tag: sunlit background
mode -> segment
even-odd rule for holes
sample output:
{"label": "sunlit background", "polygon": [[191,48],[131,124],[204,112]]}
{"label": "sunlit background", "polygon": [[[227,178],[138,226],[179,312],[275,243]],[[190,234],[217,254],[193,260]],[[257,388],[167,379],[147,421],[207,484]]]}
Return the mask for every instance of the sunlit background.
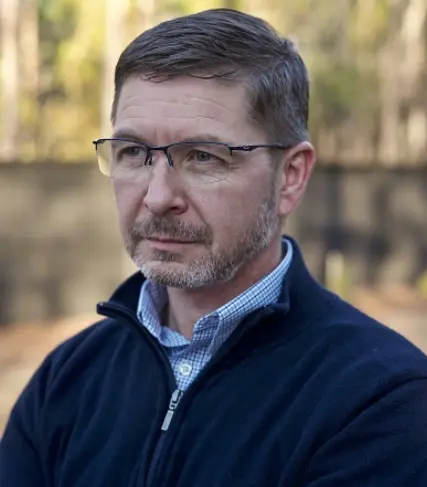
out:
{"label": "sunlit background", "polygon": [[300,241],[310,268],[323,283],[370,314],[404,334],[427,352],[427,0],[204,0],[1,0],[0,170],[0,432],[14,400],[41,360],[56,344],[94,319],[96,301],[108,298],[113,288],[133,270],[120,241],[109,181],[97,172],[91,139],[110,134],[109,114],[113,88],[113,70],[120,52],[139,32],[167,18],[214,7],[234,7],[261,16],[294,41],[308,63],[312,81],[311,136],[318,150],[319,163],[305,199],[285,230]]}

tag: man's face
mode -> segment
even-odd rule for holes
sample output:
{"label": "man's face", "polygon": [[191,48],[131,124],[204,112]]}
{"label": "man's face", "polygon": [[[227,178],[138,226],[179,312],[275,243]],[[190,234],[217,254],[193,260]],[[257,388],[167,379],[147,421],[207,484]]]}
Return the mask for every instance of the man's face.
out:
{"label": "man's face", "polygon": [[[197,288],[232,279],[240,269],[268,247],[274,238],[280,238],[277,181],[267,150],[259,149],[252,152],[233,153],[231,169],[226,179],[204,184],[191,184],[176,170],[168,168],[166,156],[160,151],[153,152],[153,164],[149,171],[149,177],[129,181],[113,179],[121,230],[130,256],[146,277],[167,286],[186,288]],[[258,144],[266,143],[265,135],[253,126],[247,117],[244,87],[238,84],[225,85],[213,80],[182,77],[157,83],[132,77],[125,82],[120,95],[114,127],[115,133],[127,134],[152,146],[161,146],[189,139],[205,140],[209,136],[233,145]]]}

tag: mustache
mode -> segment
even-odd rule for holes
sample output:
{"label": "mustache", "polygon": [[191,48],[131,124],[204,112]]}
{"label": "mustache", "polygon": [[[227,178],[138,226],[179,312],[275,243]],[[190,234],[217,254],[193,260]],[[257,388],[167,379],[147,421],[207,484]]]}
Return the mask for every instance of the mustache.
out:
{"label": "mustache", "polygon": [[204,226],[198,226],[188,222],[167,218],[152,217],[135,223],[130,232],[130,239],[134,242],[144,239],[148,239],[154,237],[158,237],[174,239],[195,242],[203,242],[208,244],[212,242],[212,234],[208,227]]}

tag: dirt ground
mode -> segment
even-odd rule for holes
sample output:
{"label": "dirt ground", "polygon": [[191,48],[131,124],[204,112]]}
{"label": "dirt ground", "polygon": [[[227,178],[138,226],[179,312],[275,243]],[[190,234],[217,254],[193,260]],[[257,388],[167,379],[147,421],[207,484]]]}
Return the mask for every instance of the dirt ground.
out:
{"label": "dirt ground", "polygon": [[[45,356],[59,343],[85,327],[96,319],[96,315],[76,317],[47,324],[28,324],[7,328],[0,331],[0,437],[11,408],[22,389]],[[411,291],[401,287],[387,290],[380,293],[372,290],[366,289],[355,292],[351,300],[354,304],[375,318],[401,333],[427,353],[427,301],[421,299]]]}

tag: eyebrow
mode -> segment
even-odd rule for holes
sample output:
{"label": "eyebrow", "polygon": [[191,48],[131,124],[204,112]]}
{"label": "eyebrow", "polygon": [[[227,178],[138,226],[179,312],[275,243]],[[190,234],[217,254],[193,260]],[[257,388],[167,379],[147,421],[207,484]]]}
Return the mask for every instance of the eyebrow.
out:
{"label": "eyebrow", "polygon": [[119,129],[112,134],[112,138],[122,139],[126,139],[142,143],[148,145],[149,145],[147,141],[145,140],[135,132],[131,130],[127,130]]}
{"label": "eyebrow", "polygon": [[179,142],[213,142],[220,143],[228,145],[233,145],[232,141],[227,141],[215,135],[207,133],[203,133],[205,134],[197,134],[197,135],[179,140]]}
{"label": "eyebrow", "polygon": [[[186,137],[178,140],[173,143],[209,142],[221,143],[232,146],[236,144],[232,142],[222,139],[216,135],[207,133],[202,133],[190,137]],[[146,145],[151,146],[151,144],[145,139],[131,130],[121,130],[119,129],[113,133],[112,138],[126,139],[142,143]]]}

